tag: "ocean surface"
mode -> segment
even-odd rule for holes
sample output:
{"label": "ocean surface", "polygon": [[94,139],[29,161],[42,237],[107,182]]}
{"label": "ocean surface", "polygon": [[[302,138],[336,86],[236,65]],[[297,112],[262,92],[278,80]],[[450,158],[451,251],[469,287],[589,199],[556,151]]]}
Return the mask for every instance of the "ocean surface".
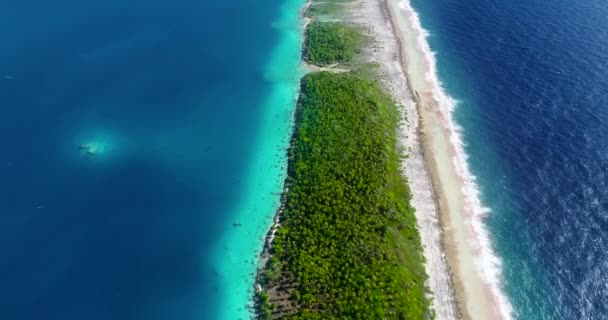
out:
{"label": "ocean surface", "polygon": [[162,1],[74,0],[52,1],[0,1],[0,228],[0,318],[4,320],[55,319],[247,319],[258,252],[275,211],[284,178],[285,154],[299,79],[300,25],[297,14],[303,0],[266,0],[202,1],[184,0]]}
{"label": "ocean surface", "polygon": [[491,210],[485,220],[494,249],[502,264],[501,286],[511,305],[516,319],[608,319],[608,162],[608,2],[596,0],[566,1],[515,0],[511,1],[476,0],[466,1],[453,0],[433,1],[411,0],[412,4],[420,16],[423,27],[431,33],[428,40],[436,56],[439,77],[449,95],[458,101],[454,116],[461,128],[469,163],[477,182],[483,204]]}

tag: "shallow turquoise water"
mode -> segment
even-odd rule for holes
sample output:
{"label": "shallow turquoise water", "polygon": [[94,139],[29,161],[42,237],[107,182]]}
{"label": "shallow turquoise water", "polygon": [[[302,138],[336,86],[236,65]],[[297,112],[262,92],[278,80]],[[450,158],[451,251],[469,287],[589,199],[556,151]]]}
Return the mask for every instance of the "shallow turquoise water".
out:
{"label": "shallow turquoise water", "polygon": [[[47,2],[35,0],[0,3],[1,38],[0,57],[0,262],[0,318],[9,320],[48,319],[68,320],[73,319],[247,319],[257,255],[275,210],[284,175],[285,155],[299,80],[300,38],[298,12],[303,1],[285,0],[254,1],[136,0],[132,1],[100,0]],[[79,146],[88,144],[95,150],[91,156]]]}
{"label": "shallow turquoise water", "polygon": [[224,307],[218,319],[246,319],[252,313],[245,305],[250,303],[254,292],[254,275],[258,266],[258,256],[263,246],[266,233],[270,227],[279,204],[287,167],[286,152],[290,138],[296,101],[299,90],[299,81],[304,71],[300,69],[301,53],[301,24],[299,18],[299,12],[305,0],[289,0],[281,6],[280,17],[272,25],[280,32],[279,43],[273,50],[271,57],[265,65],[265,79],[271,83],[271,91],[264,101],[264,111],[259,123],[259,134],[254,141],[256,148],[246,172],[243,194],[233,209],[234,221],[228,224],[216,250],[214,264],[218,271],[221,302]]}

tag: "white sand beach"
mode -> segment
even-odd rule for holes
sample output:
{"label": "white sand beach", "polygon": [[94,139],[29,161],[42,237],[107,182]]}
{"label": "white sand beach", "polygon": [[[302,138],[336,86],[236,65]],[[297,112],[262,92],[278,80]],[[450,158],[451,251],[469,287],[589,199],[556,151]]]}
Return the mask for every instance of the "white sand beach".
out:
{"label": "white sand beach", "polygon": [[379,64],[386,86],[400,106],[403,119],[400,128],[400,144],[409,153],[402,166],[412,191],[412,204],[415,208],[426,260],[426,269],[429,276],[429,287],[433,293],[433,305],[439,319],[510,319],[512,310],[509,302],[499,289],[500,262],[493,252],[483,221],[489,211],[480,202],[474,176],[469,171],[458,126],[452,121],[452,112],[457,102],[445,93],[436,75],[434,55],[426,40],[426,31],[422,28],[418,17],[407,0],[361,0],[354,3],[349,20],[366,28],[375,41],[367,56],[370,62]]}
{"label": "white sand beach", "polygon": [[[399,58],[407,80],[407,86],[416,105],[418,119],[409,114],[410,122],[419,121],[418,136],[436,199],[443,236],[442,246],[446,254],[455,294],[461,316],[467,319],[511,319],[511,307],[500,287],[500,262],[494,254],[483,220],[489,211],[481,203],[474,176],[470,173],[458,127],[451,118],[456,102],[445,93],[437,76],[434,55],[426,40],[427,32],[422,28],[417,14],[412,8],[407,0],[375,0],[382,2],[389,13],[392,27],[400,45]],[[440,318],[452,318],[451,311],[445,310],[442,288],[435,281],[449,281],[436,273],[444,271],[433,265],[440,254],[431,248],[427,248],[428,269],[431,277],[431,287],[435,293],[437,301],[435,302]],[[426,235],[425,222],[430,212],[417,212],[424,244],[427,246],[436,245],[437,239]],[[406,162],[406,174],[410,179],[414,193],[423,192],[417,188],[428,186],[415,184],[419,171],[408,170]]]}

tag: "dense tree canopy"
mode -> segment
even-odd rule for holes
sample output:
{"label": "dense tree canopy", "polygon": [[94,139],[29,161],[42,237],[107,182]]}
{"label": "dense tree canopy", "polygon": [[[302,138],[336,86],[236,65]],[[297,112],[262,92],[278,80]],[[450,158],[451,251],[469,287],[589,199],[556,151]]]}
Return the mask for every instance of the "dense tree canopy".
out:
{"label": "dense tree canopy", "polygon": [[292,319],[423,319],[432,315],[426,293],[422,249],[406,182],[399,170],[399,155],[396,149],[397,110],[393,102],[380,88],[378,84],[352,73],[336,74],[322,72],[310,74],[302,79],[301,93],[296,116],[296,124],[289,153],[288,175],[284,197],[284,209],[280,215],[281,226],[272,245],[272,257],[268,262],[262,275],[263,292],[259,295],[262,317]]}
{"label": "dense tree canopy", "polygon": [[351,61],[355,55],[359,47],[362,40],[362,35],[358,32],[354,28],[341,23],[327,22],[312,22],[306,29],[306,44],[304,50],[305,58],[311,63],[318,65],[326,65],[334,63],[343,63]]}

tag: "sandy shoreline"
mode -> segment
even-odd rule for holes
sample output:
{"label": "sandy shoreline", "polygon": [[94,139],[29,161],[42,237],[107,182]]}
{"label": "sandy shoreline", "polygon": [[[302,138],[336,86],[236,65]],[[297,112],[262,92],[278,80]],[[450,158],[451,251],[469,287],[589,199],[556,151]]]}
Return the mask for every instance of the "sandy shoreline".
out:
{"label": "sandy shoreline", "polygon": [[447,256],[447,262],[453,274],[454,289],[462,317],[469,319],[510,319],[511,308],[499,285],[500,265],[492,251],[482,219],[488,212],[480,203],[473,176],[469,172],[457,127],[452,121],[451,114],[455,102],[446,95],[437,79],[433,58],[416,14],[405,0],[380,0],[389,12],[392,28],[400,46],[400,61],[407,78],[407,85],[413,96],[418,114],[419,127],[418,134],[436,198],[443,235],[443,247]]}
{"label": "sandy shoreline", "polygon": [[348,20],[365,27],[374,39],[375,45],[366,52],[367,62],[376,63],[380,66],[380,71],[384,86],[392,95],[399,106],[401,119],[398,135],[400,147],[407,151],[408,157],[402,162],[402,172],[407,178],[412,194],[411,204],[416,210],[417,223],[424,249],[426,271],[429,276],[428,285],[433,294],[433,307],[438,319],[460,319],[460,313],[454,292],[451,273],[446,260],[443,245],[443,233],[437,205],[438,198],[433,190],[432,182],[424,155],[420,132],[420,115],[409,85],[402,61],[403,55],[400,40],[397,36],[390,15],[389,9],[385,0],[360,0],[355,3],[349,11],[352,15]]}

